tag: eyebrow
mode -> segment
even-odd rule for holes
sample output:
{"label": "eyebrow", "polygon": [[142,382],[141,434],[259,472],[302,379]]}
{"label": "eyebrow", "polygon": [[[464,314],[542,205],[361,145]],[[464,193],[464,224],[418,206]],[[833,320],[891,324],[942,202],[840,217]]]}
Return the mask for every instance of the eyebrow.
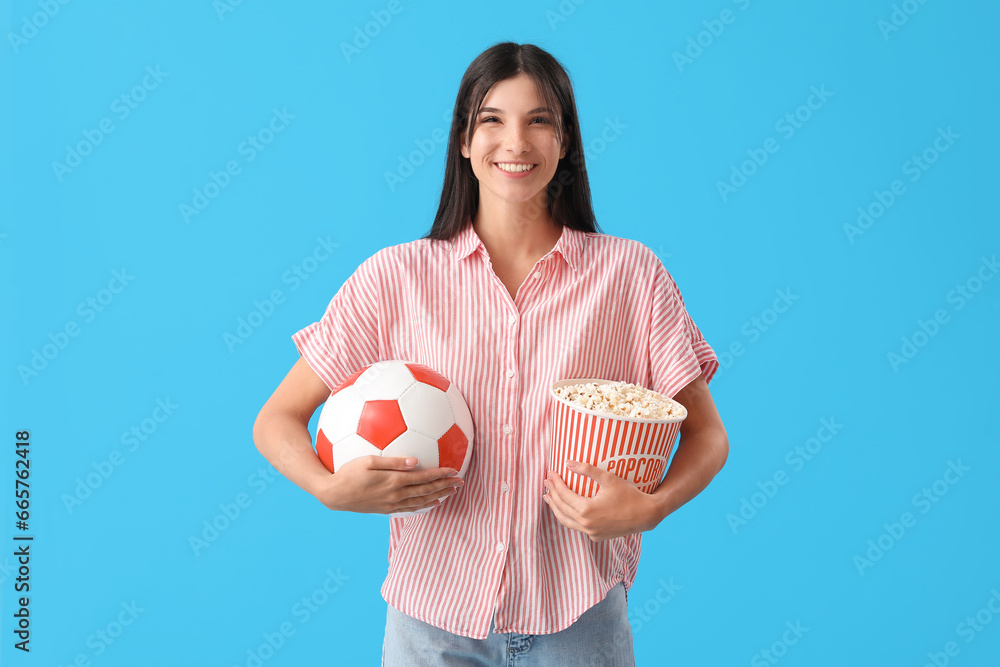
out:
{"label": "eyebrow", "polygon": [[[543,113],[552,113],[551,109],[547,107],[538,107],[527,112],[528,114]],[[485,113],[483,112],[494,113],[505,113],[500,109],[492,107],[484,107],[480,109],[479,113]]]}

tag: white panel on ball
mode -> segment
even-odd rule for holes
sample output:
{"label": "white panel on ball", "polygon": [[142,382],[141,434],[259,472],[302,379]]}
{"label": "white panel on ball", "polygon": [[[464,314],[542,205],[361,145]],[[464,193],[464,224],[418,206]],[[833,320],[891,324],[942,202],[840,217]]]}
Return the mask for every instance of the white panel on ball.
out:
{"label": "white panel on ball", "polygon": [[416,381],[406,366],[396,361],[387,361],[374,364],[358,377],[353,386],[356,387],[365,400],[395,400],[410,386]]}
{"label": "white panel on ball", "polygon": [[474,441],[474,425],[470,411],[464,398],[453,381],[448,388],[446,394],[449,400],[453,413],[455,417],[455,421],[471,443]]}
{"label": "white panel on ball", "polygon": [[356,432],[364,404],[364,400],[353,385],[330,396],[322,409],[318,425],[323,431],[329,441],[333,443],[350,434]]}
{"label": "white panel on ball", "polygon": [[437,388],[422,382],[417,382],[406,390],[398,400],[398,404],[405,422],[409,429],[420,433],[436,440],[446,433],[451,426],[456,423],[449,400],[444,392]]}
{"label": "white panel on ball", "polygon": [[383,451],[382,456],[416,456],[419,462],[414,470],[420,470],[436,468],[439,464],[439,453],[437,441],[424,435],[408,430],[391,442]]}
{"label": "white panel on ball", "polygon": [[332,443],[332,449],[334,465],[335,470],[340,470],[343,465],[352,460],[361,456],[374,455],[381,455],[380,450],[363,438],[355,433],[352,433],[339,440]]}

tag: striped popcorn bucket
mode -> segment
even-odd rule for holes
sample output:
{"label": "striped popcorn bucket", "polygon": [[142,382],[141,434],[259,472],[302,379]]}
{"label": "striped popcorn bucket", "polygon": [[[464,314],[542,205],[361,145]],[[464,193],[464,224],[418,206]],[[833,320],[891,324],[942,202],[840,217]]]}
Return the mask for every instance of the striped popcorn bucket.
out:
{"label": "striped popcorn bucket", "polygon": [[557,395],[554,391],[562,386],[585,383],[607,384],[611,380],[585,378],[560,380],[552,385],[553,411],[550,468],[558,473],[571,490],[584,497],[593,497],[599,488],[598,483],[589,477],[573,472],[566,467],[566,460],[583,461],[602,469],[610,471],[647,493],[653,492],[661,482],[674,444],[685,416],[659,420],[615,416],[586,409]]}

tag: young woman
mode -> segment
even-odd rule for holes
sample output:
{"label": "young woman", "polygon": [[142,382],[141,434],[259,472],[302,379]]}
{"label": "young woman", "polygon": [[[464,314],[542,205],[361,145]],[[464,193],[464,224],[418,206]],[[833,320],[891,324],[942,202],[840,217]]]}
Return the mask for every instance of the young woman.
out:
{"label": "young woman", "polygon": [[[476,58],[461,81],[454,110],[440,207],[430,232],[422,239],[382,249],[363,262],[332,299],[321,320],[292,335],[301,356],[262,409],[253,429],[258,449],[279,471],[331,509],[390,514],[389,570],[381,591],[389,606],[383,650],[384,665],[505,664],[515,656],[522,665],[634,665],[625,594],[636,576],[642,534],[702,491],[725,464],[728,438],[707,386],[719,362],[687,312],[677,286],[654,253],[640,242],[599,233],[593,214],[574,95],[566,72],[550,54],[534,46],[508,43],[494,45]],[[425,363],[457,384],[469,404],[475,423],[474,455],[464,481],[453,469],[413,470],[414,459],[361,457],[331,475],[315,456],[306,424],[334,387],[360,367],[387,358]],[[574,470],[597,480],[601,490],[592,498],[581,498],[550,471],[550,386],[555,380],[595,376],[636,383],[675,398],[689,410],[672,464],[656,492],[646,495],[624,480],[581,462]],[[401,519],[391,514],[427,507],[435,511]]]}

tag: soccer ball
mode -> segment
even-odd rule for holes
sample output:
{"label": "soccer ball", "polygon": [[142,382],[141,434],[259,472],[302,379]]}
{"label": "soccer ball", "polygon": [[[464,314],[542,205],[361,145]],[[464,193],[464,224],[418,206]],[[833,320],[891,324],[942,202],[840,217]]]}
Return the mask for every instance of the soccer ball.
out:
{"label": "soccer ball", "polygon": [[[358,370],[337,387],[325,403],[319,417],[316,439],[316,453],[326,468],[334,473],[350,460],[365,455],[392,456],[412,456],[418,459],[417,470],[451,466],[463,477],[470,462],[474,434],[472,417],[466,402],[457,387],[438,372],[421,364],[393,360],[378,362]],[[418,512],[395,513],[391,516],[407,516]]]}

